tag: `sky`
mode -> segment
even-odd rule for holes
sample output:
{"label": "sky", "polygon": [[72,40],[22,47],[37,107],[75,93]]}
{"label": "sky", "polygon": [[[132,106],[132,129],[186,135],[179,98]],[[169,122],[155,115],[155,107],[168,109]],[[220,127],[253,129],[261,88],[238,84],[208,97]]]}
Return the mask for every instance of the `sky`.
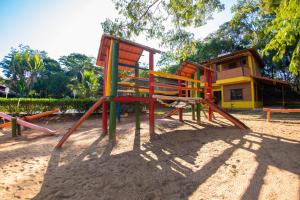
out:
{"label": "sky", "polygon": [[[50,57],[57,59],[63,55],[67,55],[74,52],[96,57],[98,52],[102,31],[100,23],[107,18],[116,18],[118,15],[111,0],[34,0],[0,0],[0,61],[9,52],[11,47],[16,47],[20,44],[29,45],[31,48],[46,51]],[[232,15],[229,9],[237,0],[221,0],[225,5],[225,9],[223,12],[214,14],[214,20],[208,21],[207,25],[196,29],[195,34],[197,38],[203,38],[213,31],[217,30],[220,25],[231,19]],[[154,48],[159,48],[158,43],[154,41],[147,41],[144,37],[139,37],[138,42]]]}

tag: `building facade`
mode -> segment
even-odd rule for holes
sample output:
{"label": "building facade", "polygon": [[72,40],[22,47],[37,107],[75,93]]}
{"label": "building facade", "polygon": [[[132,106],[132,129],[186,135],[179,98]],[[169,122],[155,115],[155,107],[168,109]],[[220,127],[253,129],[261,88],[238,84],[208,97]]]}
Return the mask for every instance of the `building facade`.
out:
{"label": "building facade", "polygon": [[213,94],[215,101],[219,105],[224,108],[237,108],[241,109],[246,108],[259,108],[263,107],[264,103],[264,98],[263,91],[264,87],[268,85],[275,86],[282,89],[282,96],[284,100],[284,86],[288,86],[286,82],[268,78],[261,76],[261,70],[263,66],[263,62],[257,51],[253,48],[239,51],[212,59],[202,63],[200,65],[214,70],[213,77]]}

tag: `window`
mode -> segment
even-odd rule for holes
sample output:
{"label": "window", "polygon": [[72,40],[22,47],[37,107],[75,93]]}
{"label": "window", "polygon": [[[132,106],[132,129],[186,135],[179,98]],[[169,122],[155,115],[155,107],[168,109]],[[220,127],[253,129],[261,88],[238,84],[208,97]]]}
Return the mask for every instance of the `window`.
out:
{"label": "window", "polygon": [[243,98],[243,90],[241,89],[231,89],[230,92],[230,96],[231,94],[230,99],[233,100],[242,100]]}

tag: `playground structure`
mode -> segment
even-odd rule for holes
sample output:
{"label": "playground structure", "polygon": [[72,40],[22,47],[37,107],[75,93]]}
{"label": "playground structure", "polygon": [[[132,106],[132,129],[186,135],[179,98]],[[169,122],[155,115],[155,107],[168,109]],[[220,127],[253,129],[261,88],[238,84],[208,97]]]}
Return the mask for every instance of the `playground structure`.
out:
{"label": "playground structure", "polygon": [[11,121],[0,125],[0,128],[9,127],[7,126],[12,126],[12,131],[14,136],[15,129],[16,131],[16,126],[21,126],[35,130],[36,130],[52,135],[57,131],[54,131],[49,129],[41,126],[39,126],[29,122],[27,121],[31,121],[31,120],[43,117],[59,112],[59,110],[57,109],[53,109],[55,110],[45,112],[30,116],[26,116],[21,118],[15,118],[2,112],[0,112],[0,117],[6,120],[7,120]]}
{"label": "playground structure", "polygon": [[278,109],[264,108],[263,111],[267,113],[267,122],[270,122],[271,118],[271,113],[300,113],[300,109]]}
{"label": "playground structure", "polygon": [[[103,35],[101,41],[100,47],[97,60],[97,65],[103,67],[104,77],[103,97],[96,102],[73,126],[61,139],[56,146],[57,149],[62,146],[73,132],[95,111],[98,107],[102,105],[102,134],[109,134],[109,139],[114,141],[116,138],[116,127],[118,111],[121,103],[135,103],[136,129],[140,129],[140,119],[141,103],[146,103],[149,107],[149,133],[151,139],[155,134],[155,103],[169,104],[163,101],[179,101],[191,106],[193,115],[193,119],[197,119],[197,123],[200,124],[201,120],[200,112],[203,105],[208,106],[208,118],[211,122],[213,117],[213,112],[217,112],[236,126],[242,129],[249,129],[246,125],[213,103],[212,84],[212,78],[213,70],[193,62],[186,61],[182,63],[176,74],[165,73],[154,70],[154,55],[160,51],[146,46],[116,37],[108,35]],[[145,50],[149,55],[149,67],[139,66],[139,60]],[[183,121],[183,110],[186,106],[179,106],[165,116],[169,116],[178,113],[180,121]],[[158,82],[160,78],[169,79],[177,82],[177,85]],[[141,71],[148,77],[140,77]],[[109,117],[108,114],[108,104],[109,106]]]}

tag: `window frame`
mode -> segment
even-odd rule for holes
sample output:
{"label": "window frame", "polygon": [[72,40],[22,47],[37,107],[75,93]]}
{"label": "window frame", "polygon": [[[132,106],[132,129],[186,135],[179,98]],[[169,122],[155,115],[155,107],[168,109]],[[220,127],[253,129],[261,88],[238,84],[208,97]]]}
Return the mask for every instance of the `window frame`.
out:
{"label": "window frame", "polygon": [[[243,89],[244,88],[237,88],[233,89],[230,89],[230,99],[231,101],[235,101],[244,100]],[[235,93],[238,91],[241,93],[239,94]]]}

